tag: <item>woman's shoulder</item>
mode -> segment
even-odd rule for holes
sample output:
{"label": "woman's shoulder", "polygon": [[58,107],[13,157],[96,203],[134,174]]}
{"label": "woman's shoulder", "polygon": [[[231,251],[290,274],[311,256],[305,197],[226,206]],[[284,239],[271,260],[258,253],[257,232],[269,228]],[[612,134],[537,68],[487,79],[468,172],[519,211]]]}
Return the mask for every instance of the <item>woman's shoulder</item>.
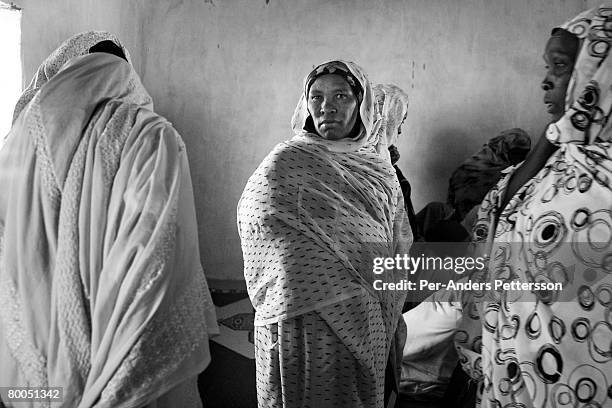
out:
{"label": "woman's shoulder", "polygon": [[314,152],[291,140],[277,144],[262,161],[252,176],[250,180],[260,185],[276,186],[291,190],[302,184],[306,183],[316,177],[316,174],[322,165],[321,160]]}
{"label": "woman's shoulder", "polygon": [[304,150],[291,141],[285,141],[277,144],[270,152],[261,163],[260,168],[263,167],[269,172],[277,172],[281,171],[285,173],[292,172],[302,167],[306,155]]}

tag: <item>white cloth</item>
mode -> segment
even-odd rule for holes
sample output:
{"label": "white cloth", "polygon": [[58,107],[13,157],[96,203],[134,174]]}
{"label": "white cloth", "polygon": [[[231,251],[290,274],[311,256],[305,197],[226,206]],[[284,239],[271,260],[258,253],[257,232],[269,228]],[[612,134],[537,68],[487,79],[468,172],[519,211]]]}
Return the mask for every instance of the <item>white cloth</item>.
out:
{"label": "white cloth", "polygon": [[[398,294],[391,291],[376,292],[371,284],[377,277],[372,271],[372,264],[366,253],[381,252],[380,256],[394,256],[394,250],[407,251],[412,239],[403,206],[400,187],[391,164],[378,154],[374,148],[378,141],[379,134],[374,127],[374,116],[371,86],[359,67],[349,62],[344,62],[364,88],[364,96],[359,108],[364,130],[356,138],[330,141],[302,129],[309,115],[303,94],[291,121],[296,135],[289,141],[277,145],[249,179],[238,206],[238,225],[242,240],[247,287],[256,310],[255,323],[261,325],[302,314],[367,292],[370,296],[395,298]],[[244,243],[261,242],[273,244],[277,254],[271,259]],[[399,282],[403,272],[391,271],[382,278]],[[312,260],[305,266],[295,261],[303,254]],[[291,236],[305,239],[302,245],[296,245]],[[339,270],[330,274],[328,267]]]}
{"label": "white cloth", "polygon": [[431,349],[453,337],[462,319],[462,306],[451,302],[444,302],[438,303],[430,299],[428,299],[402,315],[407,327],[412,329],[408,330],[403,350],[403,359],[407,361],[413,359],[422,357],[424,353],[428,353]]}
{"label": "white cloth", "polygon": [[426,395],[431,398],[444,393],[457,363],[457,356],[453,346],[454,335],[462,320],[462,311],[461,304],[450,302],[437,302],[429,298],[402,315],[407,329],[406,338],[402,354],[400,392],[418,398],[419,395]]}
{"label": "white cloth", "polygon": [[[293,115],[291,123],[295,136],[294,140],[301,140],[323,146],[328,150],[332,152],[354,152],[358,150],[374,152],[380,136],[378,130],[379,123],[376,110],[374,108],[374,97],[371,85],[362,69],[354,63],[340,60],[336,61],[342,63],[347,66],[351,73],[362,85],[363,93],[359,107],[359,115],[362,125],[360,133],[355,138],[345,138],[337,140],[327,140],[316,134],[307,132],[304,128],[308,117],[309,117],[307,95],[302,94]],[[328,64],[324,62],[321,66]]]}
{"label": "white cloth", "polygon": [[298,136],[290,141],[279,144],[264,160],[249,180],[239,203],[238,220],[243,247],[247,287],[256,310],[255,325],[261,325],[296,316],[356,296],[388,297],[389,307],[400,308],[404,294],[396,291],[375,291],[372,282],[379,278],[391,282],[400,282],[405,271],[389,271],[379,277],[372,272],[372,256],[393,257],[397,247],[399,252],[408,248],[411,238],[409,227],[403,224],[405,217],[401,192],[391,165],[375,152],[330,152],[325,147],[305,141]]}
{"label": "white cloth", "polygon": [[[89,31],[74,35],[65,41],[47,57],[37,70],[29,84],[23,92],[16,104],[13,115],[13,124],[23,109],[32,99],[39,89],[60,71],[65,64],[73,58],[87,54],[90,48],[100,42],[105,41],[111,41],[120,47],[126,57],[127,61],[131,64],[130,53],[113,34],[103,31]],[[143,90],[145,92],[139,95],[142,104],[151,104],[152,110],[152,100],[142,86],[138,86],[140,81],[134,70],[130,74],[130,90],[133,95]]]}
{"label": "white cloth", "polygon": [[408,109],[409,101],[408,95],[400,88],[392,84],[376,84],[373,89],[376,111],[377,120],[380,122],[377,127],[379,134],[378,141],[376,147],[378,153],[389,160],[391,160],[388,148],[397,143],[399,135],[398,130],[403,123],[406,117]]}
{"label": "white cloth", "polygon": [[64,400],[60,407],[134,407],[164,401],[174,389],[179,400],[187,388],[194,391],[196,377],[209,363],[208,335],[217,332],[214,310],[200,263],[193,196],[184,143],[169,123],[152,111],[149,97],[129,64],[114,55],[98,53],[72,58],[41,85],[19,113],[0,153],[0,271],[0,386],[63,386]]}

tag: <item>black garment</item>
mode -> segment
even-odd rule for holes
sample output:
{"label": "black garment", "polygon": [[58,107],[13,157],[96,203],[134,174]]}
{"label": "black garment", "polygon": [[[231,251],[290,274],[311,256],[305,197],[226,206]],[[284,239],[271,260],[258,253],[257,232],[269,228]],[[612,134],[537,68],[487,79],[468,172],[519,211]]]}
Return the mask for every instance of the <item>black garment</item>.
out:
{"label": "black garment", "polygon": [[411,199],[411,186],[409,182],[405,177],[397,165],[394,165],[397,177],[400,184],[404,200],[404,204],[409,220],[409,221],[414,238],[415,242],[420,235],[417,223],[415,213]]}
{"label": "black garment", "polygon": [[127,61],[127,59],[122,49],[116,44],[113,41],[107,40],[98,43],[93,46],[89,49],[89,53],[94,53],[99,52],[111,54],[119,57]]}

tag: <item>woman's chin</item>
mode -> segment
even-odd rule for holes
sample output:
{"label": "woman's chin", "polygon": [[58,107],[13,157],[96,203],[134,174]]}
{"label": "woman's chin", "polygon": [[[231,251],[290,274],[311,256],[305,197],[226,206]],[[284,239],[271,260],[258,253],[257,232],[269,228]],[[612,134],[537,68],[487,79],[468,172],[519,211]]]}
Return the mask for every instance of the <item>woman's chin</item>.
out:
{"label": "woman's chin", "polygon": [[323,131],[325,132],[320,132],[320,136],[326,140],[335,141],[343,138],[344,136],[333,131]]}
{"label": "woman's chin", "polygon": [[560,120],[563,116],[563,112],[552,112],[550,113],[551,117],[551,122],[554,123]]}
{"label": "woman's chin", "polygon": [[553,122],[555,122],[559,120],[563,116],[564,112],[561,108],[560,110],[557,106],[551,104],[547,104],[546,106],[546,110],[549,115],[550,115],[552,123]]}

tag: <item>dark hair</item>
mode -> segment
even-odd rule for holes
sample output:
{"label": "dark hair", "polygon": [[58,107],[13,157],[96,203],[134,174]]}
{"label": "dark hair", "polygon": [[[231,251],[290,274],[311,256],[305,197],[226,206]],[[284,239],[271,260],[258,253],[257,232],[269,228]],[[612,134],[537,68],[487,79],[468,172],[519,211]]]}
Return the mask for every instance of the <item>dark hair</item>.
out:
{"label": "dark hair", "polygon": [[108,40],[100,41],[89,49],[89,53],[94,53],[99,52],[111,54],[119,57],[127,61],[127,59],[122,49],[116,44],[112,41]]}
{"label": "dark hair", "polygon": [[567,42],[568,44],[574,52],[573,53],[574,60],[577,59],[580,46],[580,41],[579,37],[572,33],[562,28],[556,27],[551,32],[551,37],[558,37]]}
{"label": "dark hair", "polygon": [[[331,61],[322,64],[313,69],[305,81],[305,95],[307,99],[310,88],[317,78],[326,75],[337,75],[342,77],[348,84],[357,100],[357,116],[355,124],[347,136],[347,138],[354,138],[358,136],[361,130],[362,123],[361,116],[359,111],[363,98],[364,91],[361,85],[355,76],[351,72],[346,64],[340,61]],[[310,133],[318,134],[311,115],[309,114],[302,129]]]}

